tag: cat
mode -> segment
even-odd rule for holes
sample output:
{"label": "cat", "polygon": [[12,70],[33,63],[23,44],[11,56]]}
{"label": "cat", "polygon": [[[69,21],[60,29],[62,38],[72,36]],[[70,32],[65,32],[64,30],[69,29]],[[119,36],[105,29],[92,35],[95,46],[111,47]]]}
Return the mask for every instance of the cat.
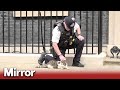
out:
{"label": "cat", "polygon": [[67,62],[65,60],[63,61],[50,60],[46,65],[44,61],[43,64],[36,68],[43,68],[56,69],[69,69],[68,66]]}

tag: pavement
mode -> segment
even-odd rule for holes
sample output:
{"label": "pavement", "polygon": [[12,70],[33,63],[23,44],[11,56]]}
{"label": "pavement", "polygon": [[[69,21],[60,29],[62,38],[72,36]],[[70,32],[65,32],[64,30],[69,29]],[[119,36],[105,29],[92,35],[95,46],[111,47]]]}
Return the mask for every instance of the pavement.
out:
{"label": "pavement", "polygon": [[[35,57],[34,56],[33,54],[28,56],[28,55],[22,56],[24,55],[20,56],[22,55],[15,56],[18,54],[13,54],[13,56],[9,54],[10,56],[7,55],[7,56],[3,54],[0,58],[0,79],[72,79],[70,78],[75,79],[108,79],[114,78],[112,79],[120,79],[120,64],[118,64],[120,61],[120,59],[106,57],[103,62],[102,60],[98,58],[98,60],[96,59],[84,59],[83,57],[83,63],[82,60],[80,61],[86,66],[82,67],[75,67],[71,66],[72,62],[72,58],[67,58],[67,62],[69,63],[68,68],[70,69],[57,69],[41,68],[36,68],[36,66],[39,66],[38,61],[39,55]],[[34,70],[35,72],[35,73],[34,77],[16,77],[14,76],[6,77],[3,75],[4,69],[5,68],[15,68],[19,71],[24,70]],[[7,71],[9,75],[11,73]],[[16,72],[15,70],[14,72]],[[118,63],[115,63],[116,62]]]}
{"label": "pavement", "polygon": [[[34,63],[27,61],[24,60],[24,59],[17,61],[17,57],[15,62],[14,58],[13,60],[0,60],[0,71],[3,71],[3,68],[6,68],[4,67],[9,68],[16,68],[20,70],[35,70],[37,72],[120,72],[120,65],[118,64],[119,65],[111,64],[107,64],[107,63],[102,65],[98,65],[96,62],[96,65],[94,61],[94,64],[89,65],[85,65],[85,67],[74,67],[70,65],[67,67],[70,69],[55,69],[41,68],[36,68],[36,66],[40,65],[36,62],[38,61],[32,62]],[[111,59],[109,58],[104,59],[109,61]],[[119,59],[116,61],[120,61],[120,59]]]}

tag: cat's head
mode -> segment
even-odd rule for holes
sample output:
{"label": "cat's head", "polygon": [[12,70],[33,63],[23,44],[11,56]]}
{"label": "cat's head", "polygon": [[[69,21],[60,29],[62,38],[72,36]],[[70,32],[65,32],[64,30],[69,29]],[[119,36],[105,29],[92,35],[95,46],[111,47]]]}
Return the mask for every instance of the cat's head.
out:
{"label": "cat's head", "polygon": [[62,62],[63,61],[57,61],[58,69],[69,69],[68,66],[67,62],[66,61]]}

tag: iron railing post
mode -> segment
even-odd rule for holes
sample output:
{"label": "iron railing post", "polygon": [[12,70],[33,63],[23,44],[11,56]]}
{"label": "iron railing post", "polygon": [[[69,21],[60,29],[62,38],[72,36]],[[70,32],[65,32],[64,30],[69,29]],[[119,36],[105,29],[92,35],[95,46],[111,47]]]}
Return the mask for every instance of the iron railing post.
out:
{"label": "iron railing post", "polygon": [[98,53],[99,55],[102,51],[102,11],[98,11]]}

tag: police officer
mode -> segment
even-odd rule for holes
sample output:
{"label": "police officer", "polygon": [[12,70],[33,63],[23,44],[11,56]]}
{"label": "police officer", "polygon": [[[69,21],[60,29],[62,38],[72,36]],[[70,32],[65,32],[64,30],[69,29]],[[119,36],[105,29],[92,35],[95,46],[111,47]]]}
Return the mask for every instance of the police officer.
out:
{"label": "police officer", "polygon": [[76,48],[75,58],[74,56],[73,61],[72,67],[73,66],[84,67],[84,65],[80,63],[80,60],[84,45],[84,38],[85,37],[81,36],[81,32],[80,27],[75,20],[75,18],[69,17],[65,17],[62,23],[58,24],[53,30],[52,35],[52,46],[54,50],[56,55],[53,56],[58,60],[66,60],[65,55],[66,48],[67,49]]}
{"label": "police officer", "polygon": [[[83,50],[84,44],[84,38],[81,34],[80,26],[78,24],[75,20],[75,18],[68,16],[69,17],[65,17],[63,21],[58,23],[54,28],[52,32],[52,45],[53,55],[54,59],[64,61],[62,60],[66,60],[65,56],[65,52],[67,48],[68,49],[76,48],[75,57],[74,55],[72,66],[80,67],[84,67],[84,65],[80,63],[81,55]],[[48,56],[46,59],[47,59],[48,62],[48,59],[52,59],[52,58]],[[44,61],[43,58],[43,56],[40,60],[40,61]]]}

